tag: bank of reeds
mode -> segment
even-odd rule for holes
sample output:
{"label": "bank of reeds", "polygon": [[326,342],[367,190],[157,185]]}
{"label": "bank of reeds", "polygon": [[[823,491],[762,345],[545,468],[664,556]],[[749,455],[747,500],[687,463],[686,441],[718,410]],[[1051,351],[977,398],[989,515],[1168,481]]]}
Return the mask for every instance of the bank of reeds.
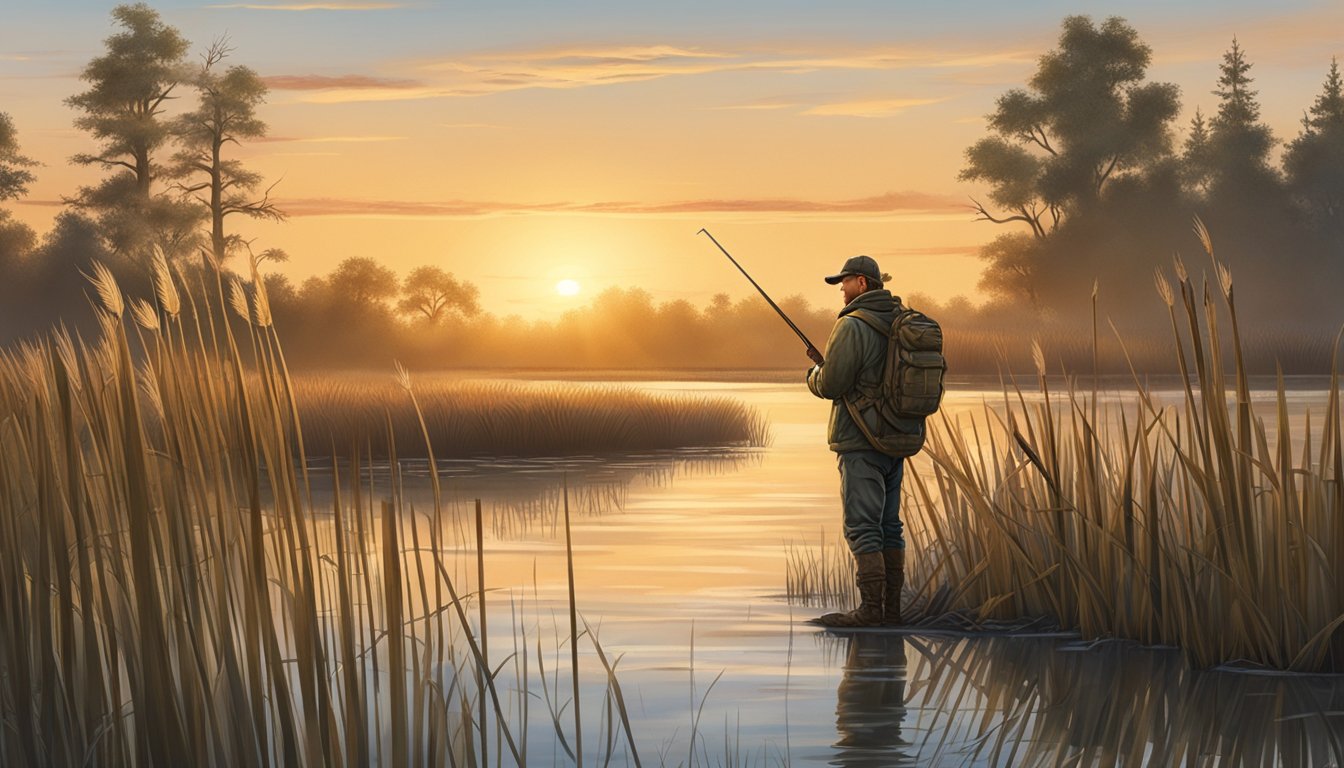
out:
{"label": "bank of reeds", "polygon": [[[769,441],[768,425],[761,413],[731,398],[661,396],[626,387],[574,383],[537,385],[520,382],[474,382],[427,376],[417,378],[417,390],[435,455],[444,458],[484,455],[537,456],[626,453],[699,446],[763,446]],[[349,373],[294,376],[293,385],[306,440],[311,444],[372,442],[376,450],[385,450],[389,436],[405,455],[423,455],[425,443],[415,411],[391,377]]]}
{"label": "bank of reeds", "polygon": [[[126,301],[109,273],[99,268],[92,278],[101,303],[102,335],[91,342],[63,334],[0,353],[0,634],[0,765],[203,765],[469,765],[526,763],[529,663],[526,632],[514,633],[515,653],[490,655],[480,623],[473,626],[466,603],[475,598],[454,580],[465,546],[447,540],[436,474],[434,504],[415,510],[402,497],[395,454],[391,499],[377,500],[366,485],[357,444],[352,463],[334,465],[331,503],[314,509],[295,392],[262,290],[249,296],[235,285],[229,302],[248,322],[238,335],[221,306],[186,307],[174,276],[160,258],[155,299]],[[553,690],[555,730],[561,742],[574,727],[564,712],[578,692]],[[519,667],[522,685],[507,690],[498,685],[486,659]],[[407,376],[401,394],[421,414]],[[613,673],[608,694],[621,701]]]}
{"label": "bank of reeds", "polygon": [[[1216,284],[1198,286],[1178,258],[1175,286],[1159,272],[1156,285],[1170,316],[1174,355],[1185,382],[1180,406],[1162,406],[1135,373],[1132,404],[1107,403],[1072,376],[1061,390],[1046,379],[1045,349],[1036,346],[1037,391],[1030,395],[1007,383],[1000,402],[967,419],[930,418],[927,447],[907,475],[905,513],[910,550],[907,588],[916,619],[953,612],[967,621],[1047,618],[1086,637],[1129,637],[1145,643],[1179,645],[1198,668],[1230,663],[1302,671],[1344,671],[1344,441],[1337,372],[1332,375],[1324,411],[1293,421],[1281,378],[1273,410],[1253,408],[1231,273],[1215,259],[1208,235],[1199,227],[1213,266]],[[792,558],[797,592],[813,592],[829,583],[850,583],[843,558],[828,563],[802,550]]]}

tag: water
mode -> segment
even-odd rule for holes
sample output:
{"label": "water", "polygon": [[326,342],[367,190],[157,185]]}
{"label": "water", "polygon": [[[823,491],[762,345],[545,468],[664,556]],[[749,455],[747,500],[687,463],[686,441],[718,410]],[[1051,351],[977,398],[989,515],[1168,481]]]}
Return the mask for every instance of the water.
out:
{"label": "water", "polygon": [[[774,439],[769,449],[547,460],[453,461],[443,472],[460,554],[453,562],[459,590],[476,589],[470,501],[483,499],[490,655],[512,718],[524,698],[531,702],[527,738],[530,763],[565,763],[549,708],[573,742],[573,708],[570,704],[568,600],[560,483],[569,482],[578,610],[616,670],[643,765],[1083,765],[1195,763],[1326,765],[1344,740],[1344,678],[1268,676],[1190,671],[1174,649],[1141,649],[1122,643],[1085,644],[1067,637],[1003,638],[921,634],[824,632],[803,622],[818,611],[789,605],[783,596],[787,545],[835,541],[840,515],[836,463],[824,440],[829,403],[813,398],[801,384],[655,382],[630,384],[663,392],[738,397],[769,416]],[[585,764],[634,764],[618,717],[606,709],[607,676],[589,638],[579,640]],[[943,409],[950,414],[981,409],[987,391],[964,387],[949,394]],[[1309,386],[1292,391],[1289,405],[1296,419],[1324,404],[1324,392]],[[407,495],[422,509],[428,504],[426,467],[406,465]],[[548,688],[541,692],[538,640]],[[1179,403],[1178,391],[1162,392],[1163,402]]]}

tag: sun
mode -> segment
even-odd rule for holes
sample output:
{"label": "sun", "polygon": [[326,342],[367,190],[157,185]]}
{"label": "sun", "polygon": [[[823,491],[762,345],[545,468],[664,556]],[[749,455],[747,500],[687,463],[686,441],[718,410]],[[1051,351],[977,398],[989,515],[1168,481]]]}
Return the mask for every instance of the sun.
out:
{"label": "sun", "polygon": [[579,293],[581,287],[579,283],[572,279],[564,279],[556,284],[555,289],[558,294],[564,296],[573,296]]}

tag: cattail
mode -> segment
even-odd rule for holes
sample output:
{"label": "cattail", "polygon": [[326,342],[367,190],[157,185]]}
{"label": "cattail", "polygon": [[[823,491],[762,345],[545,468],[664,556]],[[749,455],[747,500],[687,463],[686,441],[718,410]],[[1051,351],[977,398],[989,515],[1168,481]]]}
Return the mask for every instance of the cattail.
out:
{"label": "cattail", "polygon": [[131,301],[131,308],[133,317],[139,325],[148,330],[154,331],[158,331],[160,327],[159,319],[157,313],[152,306],[146,300],[136,298]]}
{"label": "cattail", "polygon": [[1154,272],[1154,278],[1157,291],[1160,296],[1166,305],[1170,308],[1174,306],[1174,296],[1172,287],[1160,268],[1156,268]]}
{"label": "cattail", "polygon": [[138,376],[138,383],[144,399],[148,405],[150,413],[161,422],[165,419],[165,410],[160,391],[155,380],[154,372],[147,361],[139,367]]}
{"label": "cattail", "polygon": [[55,349],[67,372],[69,382],[75,391],[80,391],[82,380],[79,374],[78,361],[71,338],[64,328],[58,333],[54,335],[54,341]]}
{"label": "cattail", "polygon": [[1046,366],[1044,353],[1039,338],[1034,338],[1032,342],[1032,355],[1039,377],[1045,377],[1046,373]]}
{"label": "cattail", "polygon": [[84,275],[94,286],[107,312],[112,316],[119,319],[122,315],[124,310],[123,298],[115,279],[111,272],[100,261],[94,261],[92,264],[94,275]]}
{"label": "cattail", "polygon": [[409,394],[412,390],[412,384],[409,372],[399,361],[394,361],[396,370],[396,377],[399,385]]}
{"label": "cattail", "polygon": [[154,253],[154,267],[155,285],[161,307],[167,313],[170,318],[176,318],[180,312],[181,306],[180,296],[171,276],[166,256],[162,250],[156,246]]}
{"label": "cattail", "polygon": [[1208,254],[1212,257],[1214,253],[1214,250],[1209,232],[1200,218],[1197,215],[1194,219],[1194,230],[1202,245]]}
{"label": "cattail", "polygon": [[268,297],[263,283],[258,280],[254,285],[254,295],[253,300],[256,320],[256,324],[261,327],[269,327],[272,323],[272,317]]}
{"label": "cattail", "polygon": [[1217,272],[1221,288],[1226,299],[1231,300],[1233,284],[1231,270],[1221,263],[1216,263]]}
{"label": "cattail", "polygon": [[251,315],[245,293],[240,281],[235,278],[231,283],[229,300],[232,308],[240,317],[251,323]]}

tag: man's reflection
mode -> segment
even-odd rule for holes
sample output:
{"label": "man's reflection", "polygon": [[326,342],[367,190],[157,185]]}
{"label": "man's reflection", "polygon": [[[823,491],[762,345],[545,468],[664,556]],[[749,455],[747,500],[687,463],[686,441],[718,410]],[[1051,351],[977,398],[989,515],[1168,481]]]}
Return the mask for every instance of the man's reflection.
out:
{"label": "man's reflection", "polygon": [[910,743],[902,738],[902,726],[906,716],[905,698],[906,680],[906,650],[904,638],[899,634],[867,631],[850,634],[846,637],[847,655],[842,678],[837,690],[837,741],[834,746],[836,753],[830,764],[838,766],[888,766],[912,763],[911,758],[903,748]]}

